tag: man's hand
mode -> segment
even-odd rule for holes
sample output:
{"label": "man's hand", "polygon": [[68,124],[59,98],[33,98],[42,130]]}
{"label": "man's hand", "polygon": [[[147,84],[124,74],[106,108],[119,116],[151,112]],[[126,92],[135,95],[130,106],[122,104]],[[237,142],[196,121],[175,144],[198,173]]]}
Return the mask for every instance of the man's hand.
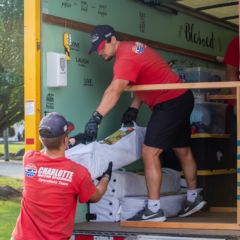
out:
{"label": "man's hand", "polygon": [[69,145],[68,143],[69,148],[73,147],[79,144],[87,144],[85,143],[92,141],[88,139],[84,133],[80,133],[74,136],[70,137],[69,138]]}
{"label": "man's hand", "polygon": [[100,200],[103,195],[104,195],[107,190],[108,185],[111,179],[112,171],[112,166],[114,165],[110,161],[107,170],[98,178],[96,179],[99,180],[99,181],[96,187],[97,189],[96,191],[90,199],[90,202],[96,202]]}
{"label": "man's hand", "polygon": [[95,111],[92,115],[85,127],[85,133],[84,133],[86,137],[87,140],[90,141],[95,141],[97,137],[97,133],[99,125],[100,124],[102,119],[102,115],[99,112]]}
{"label": "man's hand", "polygon": [[75,137],[72,137],[68,139],[68,148],[71,148],[75,146],[76,145],[76,141]]}
{"label": "man's hand", "polygon": [[138,109],[137,108],[129,107],[124,113],[122,119],[122,124],[127,125],[133,125],[133,121],[136,122],[137,117],[138,113]]}
{"label": "man's hand", "polygon": [[109,162],[108,167],[104,173],[101,175],[103,176],[101,176],[98,178],[97,178],[99,181],[104,177],[108,178],[110,182],[112,174],[112,171],[113,163],[111,162]]}

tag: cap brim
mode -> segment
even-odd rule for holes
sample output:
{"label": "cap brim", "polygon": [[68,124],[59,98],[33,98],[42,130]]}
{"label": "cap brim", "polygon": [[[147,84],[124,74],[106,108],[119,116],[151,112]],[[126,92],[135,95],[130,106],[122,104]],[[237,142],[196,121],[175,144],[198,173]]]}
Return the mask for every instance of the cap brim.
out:
{"label": "cap brim", "polygon": [[92,46],[89,51],[88,54],[90,54],[95,51],[94,48],[94,46]]}
{"label": "cap brim", "polygon": [[96,45],[92,45],[92,46],[89,51],[88,54],[90,54],[97,51],[98,45],[100,44]]}

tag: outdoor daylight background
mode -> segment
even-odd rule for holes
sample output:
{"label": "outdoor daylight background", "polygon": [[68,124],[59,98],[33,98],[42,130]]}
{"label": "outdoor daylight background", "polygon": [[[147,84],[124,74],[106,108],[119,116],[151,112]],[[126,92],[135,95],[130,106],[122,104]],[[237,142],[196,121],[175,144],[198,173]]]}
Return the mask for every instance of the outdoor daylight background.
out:
{"label": "outdoor daylight background", "polygon": [[23,0],[0,0],[0,55],[1,53],[0,62],[0,132],[11,126],[15,123],[23,119]]}
{"label": "outdoor daylight background", "polygon": [[[24,115],[23,105],[23,34],[24,30],[23,23],[23,0],[0,0],[0,137],[2,140],[3,132],[7,129],[22,120]],[[0,240],[5,240],[10,239],[12,231],[19,213],[22,188],[22,180],[0,175]],[[12,156],[22,148],[23,148],[23,144],[9,142],[9,156]],[[4,156],[4,147],[3,141],[0,141],[0,159],[1,163],[4,163],[3,154]],[[1,164],[0,168],[4,168]]]}

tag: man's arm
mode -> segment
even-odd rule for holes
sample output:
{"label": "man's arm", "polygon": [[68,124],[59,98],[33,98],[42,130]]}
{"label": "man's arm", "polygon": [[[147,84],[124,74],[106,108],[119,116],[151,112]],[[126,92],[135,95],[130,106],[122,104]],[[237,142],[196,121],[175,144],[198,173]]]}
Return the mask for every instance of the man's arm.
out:
{"label": "man's arm", "polygon": [[226,75],[227,81],[238,81],[239,79],[238,72],[238,68],[235,66],[228,64],[226,66]]}
{"label": "man's arm", "polygon": [[105,116],[116,104],[120,97],[122,93],[129,83],[129,81],[128,80],[118,79],[114,79],[105,91],[101,101],[99,105],[96,110],[98,112],[103,116]]}
{"label": "man's arm", "polygon": [[133,100],[130,106],[123,114],[121,122],[124,126],[133,126],[136,121],[138,115],[139,109],[142,103],[142,101],[134,94],[135,95]]}
{"label": "man's arm", "polygon": [[97,178],[99,181],[98,185],[96,187],[96,191],[90,199],[90,202],[98,202],[102,197],[105,193],[107,189],[109,181],[111,180],[112,172],[113,163],[111,162],[109,162],[108,167],[104,173],[98,178]]}
{"label": "man's arm", "polygon": [[99,201],[105,193],[106,192],[109,181],[109,178],[107,177],[102,177],[97,186],[96,187],[96,191],[90,199],[89,202],[93,202],[94,203]]}
{"label": "man's arm", "polygon": [[[230,81],[237,81],[239,80],[238,69],[237,67],[229,64],[227,64],[226,67],[226,77],[227,79],[225,80]],[[235,94],[236,90],[235,92],[235,89],[231,89],[231,93]]]}
{"label": "man's arm", "polygon": [[90,142],[96,140],[98,128],[100,124],[103,117],[115,106],[121,95],[124,90],[128,84],[129,82],[128,80],[118,79],[114,79],[105,91],[101,101],[95,112],[94,111],[91,117],[85,126],[85,131],[84,133],[87,138],[88,142]]}
{"label": "man's arm", "polygon": [[134,108],[139,109],[142,104],[142,101],[138,98],[139,97],[134,94],[134,98],[130,106],[130,107]]}

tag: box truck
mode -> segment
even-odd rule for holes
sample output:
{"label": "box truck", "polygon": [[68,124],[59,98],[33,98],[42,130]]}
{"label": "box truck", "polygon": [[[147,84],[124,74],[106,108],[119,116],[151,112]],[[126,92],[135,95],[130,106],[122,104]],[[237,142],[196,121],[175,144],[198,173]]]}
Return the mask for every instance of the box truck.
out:
{"label": "box truck", "polygon": [[[193,125],[199,131],[192,136],[192,147],[199,166],[198,173],[199,183],[204,189],[204,196],[209,203],[209,210],[187,218],[171,218],[166,222],[159,223],[149,222],[88,222],[85,217],[88,212],[88,205],[79,205],[72,238],[76,240],[91,239],[107,240],[140,239],[236,239],[240,236],[240,202],[239,189],[240,183],[239,168],[240,150],[239,146],[240,136],[239,125],[237,132],[237,156],[230,160],[229,151],[227,146],[229,137],[225,130],[224,99],[231,98],[237,98],[237,119],[239,115],[239,107],[240,87],[239,83],[226,81],[224,73],[225,69],[222,60],[228,44],[232,38],[238,34],[238,10],[237,1],[212,1],[208,3],[199,1],[97,0],[24,0],[24,83],[25,125],[25,150],[37,150],[41,148],[38,136],[38,127],[41,117],[47,113],[55,111],[59,112],[75,123],[76,127],[75,133],[82,132],[89,117],[96,108],[105,89],[111,81],[112,75],[112,63],[105,63],[95,54],[89,55],[90,41],[90,33],[95,25],[106,24],[113,26],[123,39],[145,43],[157,50],[169,64],[172,68],[186,83],[182,84],[168,84],[130,87],[125,91],[117,105],[104,119],[99,130],[99,139],[103,139],[120,127],[121,115],[132,99],[132,91],[156,89],[177,89],[184,88],[193,90],[197,104],[192,120]],[[138,124],[145,126],[150,113],[147,107],[140,110]],[[225,89],[236,88],[236,95],[228,95]],[[203,122],[206,126],[210,120],[218,121],[204,129]],[[236,16],[221,16],[230,12],[232,8]],[[225,7],[223,11],[215,12],[215,16],[210,15],[217,9],[221,7]],[[135,171],[140,165],[133,165],[130,170]],[[201,102],[203,96],[209,99]],[[175,158],[168,155],[166,159]]]}

